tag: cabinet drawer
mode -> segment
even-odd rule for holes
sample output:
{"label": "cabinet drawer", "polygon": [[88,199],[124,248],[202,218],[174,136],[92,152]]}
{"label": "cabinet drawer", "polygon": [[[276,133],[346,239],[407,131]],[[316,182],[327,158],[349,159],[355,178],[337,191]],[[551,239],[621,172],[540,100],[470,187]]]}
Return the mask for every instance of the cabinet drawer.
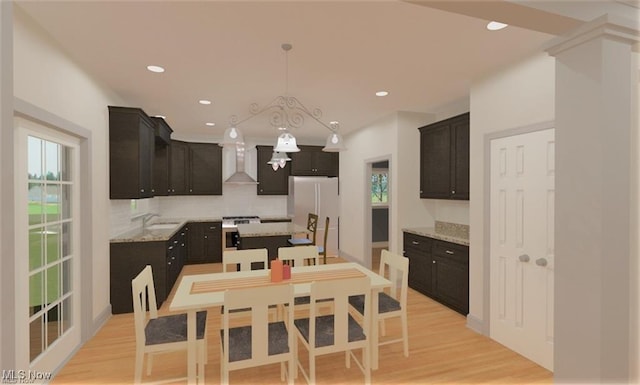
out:
{"label": "cabinet drawer", "polygon": [[435,240],[432,249],[433,255],[439,257],[448,259],[459,263],[468,264],[469,254],[468,247],[466,246],[443,241]]}
{"label": "cabinet drawer", "polygon": [[407,250],[411,249],[419,251],[428,253],[430,254],[432,249],[433,239],[404,232],[404,249]]}

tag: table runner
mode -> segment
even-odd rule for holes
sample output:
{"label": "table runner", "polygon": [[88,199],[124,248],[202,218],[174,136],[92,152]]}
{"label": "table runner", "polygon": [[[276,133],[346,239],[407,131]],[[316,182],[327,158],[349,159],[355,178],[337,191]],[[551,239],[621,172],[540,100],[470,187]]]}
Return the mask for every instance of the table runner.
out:
{"label": "table runner", "polygon": [[219,280],[195,282],[191,286],[190,294],[200,294],[221,291],[231,289],[258,287],[270,285],[293,284],[325,280],[351,278],[365,277],[366,275],[357,269],[353,268],[321,271],[315,271],[292,273],[291,279],[284,280],[279,282],[271,282],[269,274],[257,277],[235,278],[227,278]]}

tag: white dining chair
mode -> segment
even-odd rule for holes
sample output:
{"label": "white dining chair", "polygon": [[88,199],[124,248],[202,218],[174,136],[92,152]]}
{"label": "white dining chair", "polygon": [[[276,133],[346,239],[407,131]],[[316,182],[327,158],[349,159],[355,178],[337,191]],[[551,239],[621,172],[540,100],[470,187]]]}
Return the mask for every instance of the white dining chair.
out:
{"label": "white dining chair", "polygon": [[[155,291],[151,266],[147,265],[132,281],[132,289],[136,345],[134,383],[140,384],[142,380],[142,374],[144,363],[144,355],[147,354],[147,377],[151,374],[153,358],[155,354],[165,353],[187,349],[187,313],[162,316],[158,316]],[[196,316],[197,355],[198,377],[204,379],[204,369],[207,359],[206,350],[207,346],[206,331],[207,311],[199,311]],[[149,307],[147,312],[147,302]]]}
{"label": "white dining chair", "polygon": [[[287,380],[288,384],[293,384],[295,363],[294,352],[293,312],[286,309],[291,309],[294,297],[293,286],[289,284],[253,288],[226,290],[224,296],[224,310],[222,319],[221,342],[221,384],[228,384],[230,371],[276,363],[281,363],[281,380]],[[230,327],[230,321],[231,315],[234,309],[247,309],[251,312],[250,325]],[[285,308],[283,319],[275,322],[269,322],[269,304],[276,304]]]}
{"label": "white dining chair", "polygon": [[238,264],[240,267],[240,271],[247,271],[252,269],[253,264],[261,263],[261,269],[268,269],[268,249],[248,249],[244,250],[224,250],[222,260],[223,268],[223,272],[227,272],[230,265],[234,266],[233,271],[236,271]]}
{"label": "white dining chair", "polygon": [[[409,261],[407,257],[392,253],[387,250],[382,250],[379,271],[379,275],[388,278],[392,283],[388,293],[384,292],[380,292],[378,298],[378,318],[382,336],[386,336],[385,320],[390,318],[399,317],[401,322],[402,336],[396,339],[386,339],[379,342],[379,346],[400,342],[403,342],[403,350],[405,358],[409,356],[408,339],[407,301]],[[354,296],[349,299],[351,306],[358,311],[358,313],[363,314],[364,298],[360,296]]]}
{"label": "white dining chair", "polygon": [[315,245],[307,245],[309,246],[282,247],[278,248],[278,259],[295,267],[304,266],[306,262],[315,265],[319,265],[320,261],[318,249]]}
{"label": "white dining chair", "polygon": [[[333,301],[334,314],[320,315],[315,307],[311,307],[309,318],[298,319],[294,321],[298,337],[297,341],[308,350],[309,362],[308,374],[297,357],[296,374],[300,370],[308,384],[316,384],[316,368],[315,361],[317,356],[344,351],[346,356],[346,365],[349,369],[352,357],[364,375],[365,384],[369,384],[371,380],[370,355],[369,342],[370,306],[365,306],[362,323],[358,323],[350,314],[348,301],[350,296],[362,295],[366,305],[370,297],[370,281],[368,277],[354,278],[318,281],[311,283],[310,301],[329,299]],[[352,352],[357,349],[362,351],[361,361]],[[296,346],[296,356],[298,351]]]}

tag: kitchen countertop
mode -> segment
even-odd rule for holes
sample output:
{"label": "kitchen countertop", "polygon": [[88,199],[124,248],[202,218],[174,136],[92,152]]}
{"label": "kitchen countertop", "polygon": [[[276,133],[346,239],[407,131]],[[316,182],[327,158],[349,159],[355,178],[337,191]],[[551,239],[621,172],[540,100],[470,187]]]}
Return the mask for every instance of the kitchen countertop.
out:
{"label": "kitchen countertop", "polygon": [[[114,237],[110,241],[111,243],[128,242],[142,242],[165,241],[169,240],[174,235],[188,222],[219,222],[223,220],[219,217],[215,218],[191,218],[187,219],[181,218],[165,218],[161,217],[155,221],[148,224],[145,229],[139,228],[126,232]],[[150,230],[149,227],[161,224],[175,224],[175,227],[167,229],[158,229]]]}
{"label": "kitchen countertop", "polygon": [[273,223],[245,224],[238,224],[238,232],[240,237],[257,237],[280,236],[292,235],[294,234],[301,233],[305,234],[309,232],[307,229],[301,226],[288,222],[277,222]]}
{"label": "kitchen countertop", "polygon": [[437,239],[465,246],[469,246],[469,239],[463,237],[457,236],[450,234],[444,234],[438,231],[436,231],[437,229],[433,227],[420,227],[416,228],[403,228],[402,231],[417,235],[424,236],[435,239]]}

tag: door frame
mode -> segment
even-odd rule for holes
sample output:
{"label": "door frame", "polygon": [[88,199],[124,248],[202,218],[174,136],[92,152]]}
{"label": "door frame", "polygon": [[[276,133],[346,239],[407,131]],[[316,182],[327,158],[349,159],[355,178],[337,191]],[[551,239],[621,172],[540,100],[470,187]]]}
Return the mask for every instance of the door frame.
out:
{"label": "door frame", "polygon": [[364,226],[365,230],[364,239],[364,243],[365,257],[363,261],[369,269],[372,267],[372,225],[373,227],[372,218],[371,189],[371,179],[374,162],[389,161],[387,187],[389,216],[388,217],[389,224],[388,229],[388,240],[389,244],[388,248],[391,248],[392,243],[391,218],[393,206],[392,169],[393,166],[391,154],[365,159],[364,164],[365,170],[364,174],[365,178],[364,183],[365,188],[364,195]]}
{"label": "door frame", "polygon": [[484,230],[482,257],[483,275],[483,319],[479,320],[469,315],[467,320],[468,326],[486,336],[490,336],[491,311],[490,304],[491,293],[490,284],[490,243],[492,230],[490,226],[491,220],[491,213],[490,209],[491,197],[491,144],[492,140],[535,132],[555,128],[555,121],[546,121],[524,126],[507,129],[495,132],[488,133],[484,135],[484,176],[483,180],[484,186],[483,190],[484,200],[483,204],[484,218],[483,226]]}
{"label": "door frame", "polygon": [[[18,117],[44,126],[79,139],[79,164],[80,182],[78,187],[80,207],[79,220],[82,225],[82,229],[87,236],[80,236],[78,257],[80,262],[80,272],[78,293],[80,306],[80,335],[80,343],[75,349],[76,351],[89,339],[95,334],[101,324],[106,320],[101,317],[94,323],[93,310],[93,245],[93,216],[92,173],[91,166],[93,162],[93,133],[85,128],[21,99],[14,97],[14,117]],[[22,365],[16,356],[17,346],[3,346],[3,354],[8,353],[4,349],[10,349],[12,358],[16,364]],[[73,356],[71,355],[64,359],[59,367],[54,370],[53,375]],[[22,304],[14,304],[14,312],[21,311],[17,308]],[[14,340],[14,345],[21,342]],[[12,127],[15,132],[17,127]]]}

